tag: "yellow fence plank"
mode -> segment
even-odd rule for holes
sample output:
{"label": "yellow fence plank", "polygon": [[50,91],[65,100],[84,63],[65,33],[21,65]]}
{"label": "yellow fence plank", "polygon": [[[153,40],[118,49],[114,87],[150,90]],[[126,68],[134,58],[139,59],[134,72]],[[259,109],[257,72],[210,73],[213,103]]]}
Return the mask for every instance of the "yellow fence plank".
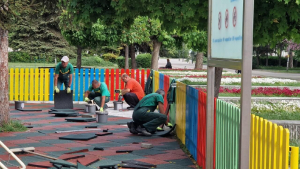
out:
{"label": "yellow fence plank", "polygon": [[13,90],[14,92],[14,69],[12,68],[10,68],[10,88],[9,97],[10,101],[11,101],[15,100],[13,98],[14,94]]}
{"label": "yellow fence plank", "polygon": [[158,71],[154,71],[154,79],[155,77],[154,84],[154,92],[156,92],[159,88],[159,72]]}
{"label": "yellow fence plank", "polygon": [[283,161],[282,157],[283,149],[282,150],[283,146],[282,148],[283,138],[283,127],[281,126],[278,127],[277,136],[277,147],[276,145],[277,151],[277,155],[276,164],[277,162],[276,167],[279,169],[283,169],[281,168],[282,166],[282,161]]}
{"label": "yellow fence plank", "polygon": [[298,163],[299,155],[299,147],[291,147],[291,160],[290,169],[299,169],[299,161]]}
{"label": "yellow fence plank", "polygon": [[280,168],[284,169],[288,169],[289,155],[289,136],[290,134],[288,129],[284,129],[283,132],[283,141],[282,146],[283,144],[282,150],[283,148],[282,157],[282,167]]}
{"label": "yellow fence plank", "polygon": [[29,89],[29,77],[28,79],[29,75],[29,70],[27,67],[25,70],[25,76],[24,74],[25,78],[25,88],[24,97],[24,101],[28,101]]}
{"label": "yellow fence plank", "polygon": [[186,113],[185,115],[186,107],[186,85],[180,82],[177,82],[176,92],[178,93],[176,96],[176,116],[176,123],[178,127],[176,127],[176,132],[179,138],[182,142],[184,145],[185,143],[185,138],[186,120]]}
{"label": "yellow fence plank", "polygon": [[261,118],[259,118],[258,125],[258,156],[257,160],[258,158],[257,164],[258,168],[262,168],[262,155],[263,157],[262,152],[262,140],[263,142],[262,138],[263,134],[262,136],[263,128],[263,119]]}
{"label": "yellow fence plank", "polygon": [[[44,97],[45,95],[44,99],[45,101],[49,101],[49,92],[50,84],[49,80],[50,76],[50,71],[49,73],[50,70],[49,69],[45,69],[45,93]],[[75,76],[73,74],[73,80]]]}
{"label": "yellow fence plank", "polygon": [[36,101],[40,100],[39,99],[38,97],[39,95],[38,96],[39,89],[39,85],[38,87],[39,83],[38,84],[39,80],[39,70],[37,67],[35,70],[35,80],[34,78],[35,84],[34,88],[35,94],[34,92],[35,100]]}
{"label": "yellow fence plank", "polygon": [[267,155],[266,157],[267,151],[267,138],[268,130],[267,132],[268,128],[267,127],[268,121],[264,119],[263,121],[263,125],[262,138],[263,139],[262,144],[262,168],[266,168],[266,161]]}
{"label": "yellow fence plank", "polygon": [[272,137],[271,148],[272,146],[271,151],[271,169],[275,169],[277,168],[276,164],[277,150],[276,148],[277,144],[277,138],[278,128],[277,124],[273,124],[272,127]]}
{"label": "yellow fence plank", "polygon": [[30,101],[34,101],[34,70],[32,67],[30,70]]}
{"label": "yellow fence plank", "polygon": [[44,99],[44,69],[42,69],[44,68],[40,69],[40,80],[39,78],[40,82],[40,86],[39,84],[40,92],[40,98],[39,96],[40,100],[38,101],[44,101],[43,97]]}
{"label": "yellow fence plank", "polygon": [[15,100],[19,101],[19,70],[17,67],[15,70],[15,76],[14,89],[15,93],[14,91],[15,95]]}
{"label": "yellow fence plank", "polygon": [[272,124],[273,123],[269,122],[267,124],[267,144],[266,149],[267,147],[266,154],[266,169],[271,169],[271,155],[272,151],[271,153],[272,145]]}
{"label": "yellow fence plank", "polygon": [[21,68],[20,71],[20,95],[19,98],[20,96],[20,101],[24,101],[24,68]]}
{"label": "yellow fence plank", "polygon": [[254,138],[255,136],[254,140],[255,138],[254,149],[254,167],[255,169],[258,168],[258,129],[259,117],[257,116],[256,115],[255,120],[254,124],[255,128],[254,134],[255,132]]}

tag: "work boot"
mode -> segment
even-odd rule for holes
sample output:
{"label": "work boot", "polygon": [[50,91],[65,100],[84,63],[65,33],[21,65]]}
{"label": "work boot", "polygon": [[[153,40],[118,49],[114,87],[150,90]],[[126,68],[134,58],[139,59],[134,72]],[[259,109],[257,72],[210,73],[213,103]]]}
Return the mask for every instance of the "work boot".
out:
{"label": "work boot", "polygon": [[147,129],[140,127],[142,126],[138,126],[136,129],[138,133],[140,133],[145,136],[151,136],[152,134],[146,130]]}
{"label": "work boot", "polygon": [[134,134],[138,134],[138,132],[135,127],[134,122],[127,122],[127,125],[129,129],[130,133]]}

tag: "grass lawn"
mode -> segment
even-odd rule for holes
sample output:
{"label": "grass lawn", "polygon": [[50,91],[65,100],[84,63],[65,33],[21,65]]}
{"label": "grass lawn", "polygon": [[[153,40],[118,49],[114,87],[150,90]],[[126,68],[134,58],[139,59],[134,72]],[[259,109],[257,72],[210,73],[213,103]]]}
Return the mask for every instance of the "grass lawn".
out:
{"label": "grass lawn", "polygon": [[[53,63],[21,63],[9,62],[8,64],[9,68],[31,68],[46,67],[55,67],[55,64]],[[92,66],[88,66],[82,65],[82,67],[87,67],[102,68],[116,68],[118,67],[116,64],[112,67],[102,67]],[[75,66],[77,65],[72,65]]]}
{"label": "grass lawn", "polygon": [[270,66],[260,66],[261,67],[257,70],[269,71],[271,72],[286,73],[300,73],[300,67],[293,68],[289,68],[287,72],[286,67]]}
{"label": "grass lawn", "polygon": [[300,112],[298,113],[293,113],[283,112],[277,113],[271,112],[269,113],[252,113],[255,115],[263,118],[269,120],[300,120]]}

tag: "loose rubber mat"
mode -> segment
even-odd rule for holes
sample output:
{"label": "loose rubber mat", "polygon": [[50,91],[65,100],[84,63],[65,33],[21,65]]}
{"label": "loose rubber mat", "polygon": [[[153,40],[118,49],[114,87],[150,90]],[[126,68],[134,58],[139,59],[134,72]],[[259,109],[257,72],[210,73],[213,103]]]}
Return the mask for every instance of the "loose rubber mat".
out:
{"label": "loose rubber mat", "polygon": [[79,113],[75,112],[49,112],[49,114],[55,114],[55,116],[61,116],[59,117],[66,116],[64,117],[69,116],[75,117],[79,115]]}
{"label": "loose rubber mat", "polygon": [[71,93],[67,93],[67,91],[66,90],[62,90],[58,93],[54,92],[54,109],[73,109],[73,91],[72,89]]}
{"label": "loose rubber mat", "polygon": [[173,130],[174,132],[174,130],[176,126],[176,124],[174,124],[174,126],[169,130],[157,132],[154,134],[152,135],[159,136],[163,136],[161,137],[169,135]]}
{"label": "loose rubber mat", "polygon": [[66,118],[65,120],[69,122],[89,122],[96,121],[96,118]]}
{"label": "loose rubber mat", "polygon": [[82,134],[73,134],[61,137],[59,137],[59,139],[68,140],[89,140],[97,137],[98,136],[93,133],[84,133]]}
{"label": "loose rubber mat", "polygon": [[42,109],[18,109],[16,110],[23,111],[42,111]]}
{"label": "loose rubber mat", "polygon": [[50,110],[49,111],[49,112],[58,111],[72,112],[78,111],[75,109],[52,109]]}

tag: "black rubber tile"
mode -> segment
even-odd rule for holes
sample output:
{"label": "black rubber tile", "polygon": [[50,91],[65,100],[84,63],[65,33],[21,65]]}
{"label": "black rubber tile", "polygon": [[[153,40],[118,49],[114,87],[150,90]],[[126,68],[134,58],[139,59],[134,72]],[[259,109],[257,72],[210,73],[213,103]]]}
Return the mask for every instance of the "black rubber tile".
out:
{"label": "black rubber tile", "polygon": [[67,112],[58,111],[60,112],[56,111],[52,111],[54,112],[49,112],[49,114],[53,114],[58,117],[62,117],[71,116],[76,117],[80,114],[79,113],[75,112],[69,112],[65,111]]}
{"label": "black rubber tile", "polygon": [[187,166],[194,165],[192,161],[190,160],[192,159],[186,158],[184,159],[179,159],[173,160],[169,160],[169,162],[175,163],[175,164],[183,166]]}
{"label": "black rubber tile", "polygon": [[84,133],[82,134],[73,134],[61,137],[59,137],[59,139],[68,140],[88,140],[98,137],[93,133]]}
{"label": "black rubber tile", "polygon": [[65,120],[69,122],[89,122],[96,121],[96,118],[66,118]]}
{"label": "black rubber tile", "polygon": [[62,90],[58,93],[54,92],[54,108],[57,109],[73,109],[73,91],[70,91],[72,92],[68,94],[66,90]]}

